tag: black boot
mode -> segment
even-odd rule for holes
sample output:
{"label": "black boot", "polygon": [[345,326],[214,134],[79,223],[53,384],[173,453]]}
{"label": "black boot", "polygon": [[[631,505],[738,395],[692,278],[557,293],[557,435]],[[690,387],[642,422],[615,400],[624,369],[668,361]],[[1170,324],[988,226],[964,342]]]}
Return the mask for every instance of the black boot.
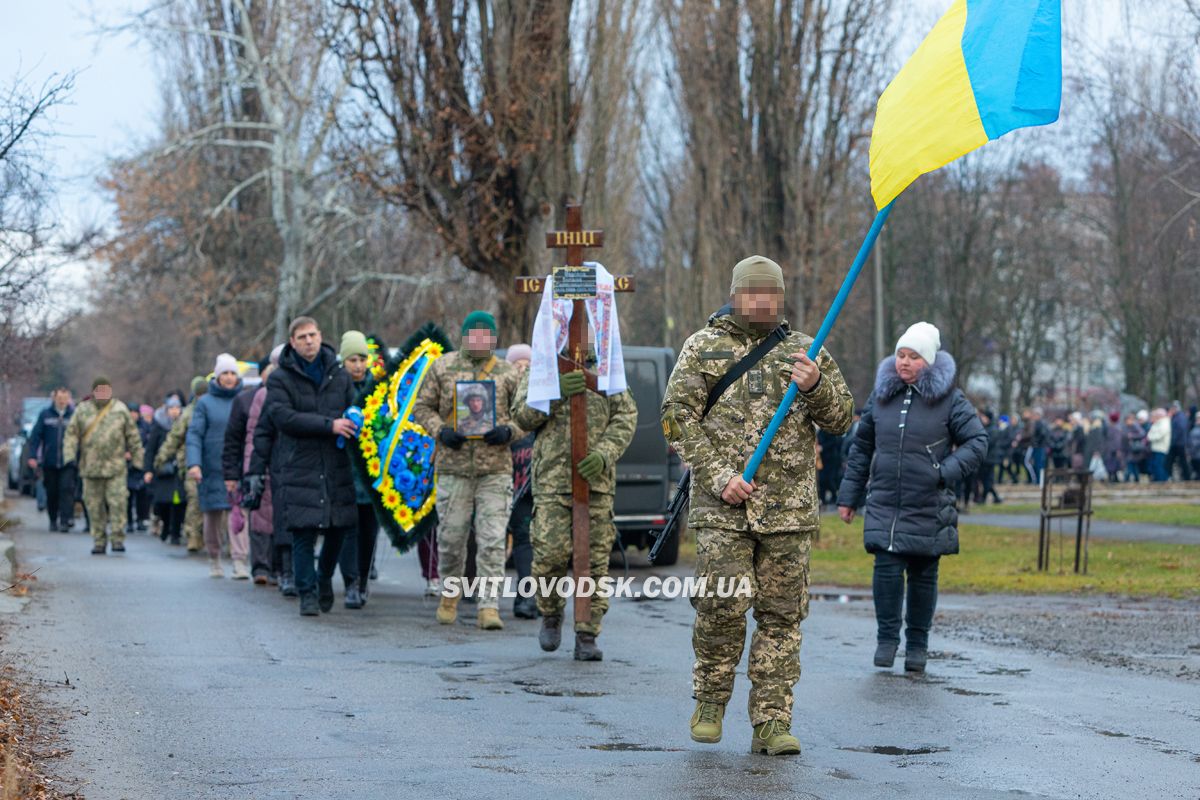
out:
{"label": "black boot", "polygon": [[364,602],[356,582],[346,587],[345,592],[344,607],[348,609],[360,609],[364,607]]}
{"label": "black boot", "polygon": [[514,617],[525,619],[536,619],[539,615],[535,597],[519,597],[514,601],[513,608],[513,613]]}
{"label": "black boot", "polygon": [[592,634],[576,632],[575,640],[574,659],[580,661],[601,661],[603,658],[603,654],[596,644],[596,636]]}
{"label": "black boot", "polygon": [[919,649],[911,647],[906,647],[905,668],[905,672],[921,673],[925,672],[928,655],[927,650],[923,648]]}
{"label": "black boot", "polygon": [[556,651],[560,645],[561,641],[562,615],[544,617],[539,635],[539,644],[542,650],[548,652]]}
{"label": "black boot", "polygon": [[300,596],[299,613],[303,616],[319,616],[320,612],[320,604],[317,596],[314,592]]}
{"label": "black boot", "polygon": [[279,590],[282,595],[286,597],[296,597],[298,593],[295,584],[293,576],[286,573],[280,576],[279,583]]}
{"label": "black boot", "polygon": [[318,577],[318,599],[321,612],[330,612],[334,603],[334,594],[331,578]]}
{"label": "black boot", "polygon": [[874,659],[874,666],[882,668],[890,668],[893,666],[898,647],[896,643],[879,643],[875,652]]}

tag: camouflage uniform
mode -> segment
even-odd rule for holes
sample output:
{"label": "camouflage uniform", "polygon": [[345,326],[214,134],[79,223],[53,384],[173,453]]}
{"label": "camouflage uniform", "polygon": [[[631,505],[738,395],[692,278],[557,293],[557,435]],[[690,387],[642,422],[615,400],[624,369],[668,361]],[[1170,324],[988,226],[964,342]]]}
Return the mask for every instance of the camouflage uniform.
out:
{"label": "camouflage uniform", "polygon": [[[512,461],[508,442],[494,446],[477,439],[470,439],[456,451],[438,443],[435,458],[437,492],[439,572],[442,578],[464,575],[468,540],[473,521],[476,537],[476,574],[480,577],[503,577],[507,526],[512,494]],[[424,380],[413,408],[412,419],[436,438],[442,427],[453,423],[456,381],[492,380],[495,384],[496,426],[507,425],[513,428],[513,440],[524,434],[508,418],[508,407],[517,379],[515,367],[493,356],[477,358],[463,350],[444,354],[434,362]],[[487,591],[479,596],[479,608],[498,608],[498,595],[489,586]]]}
{"label": "camouflage uniform", "polygon": [[[114,546],[124,545],[128,493],[126,481],[127,464],[142,464],[144,456],[141,439],[127,407],[114,397],[107,404],[107,410],[93,400],[82,402],[73,414],[64,439],[64,463],[77,461],[83,484],[84,502],[88,512],[94,542],[98,547],[107,545],[106,525],[111,526],[111,541]],[[103,417],[93,424],[103,412]]]}
{"label": "camouflage uniform", "polygon": [[202,514],[199,505],[199,483],[186,478],[186,434],[195,409],[194,399],[182,412],[168,433],[156,456],[154,467],[159,470],[174,457],[178,475],[184,476],[180,482],[183,486],[185,506],[185,516],[183,522],[187,551],[198,552],[203,549]]}
{"label": "camouflage uniform", "polygon": [[[527,405],[528,377],[528,372],[522,378],[511,411],[513,417],[525,430],[537,430],[531,466],[531,486],[534,503],[531,531],[533,550],[532,576],[536,579],[565,577],[571,565],[573,551],[572,530],[572,474],[569,399],[552,401],[547,415]],[[628,391],[608,397],[585,389],[587,400],[588,453],[598,453],[604,458],[606,469],[590,486],[589,500],[590,576],[597,579],[608,575],[609,557],[616,535],[613,519],[613,504],[616,485],[616,462],[631,443],[637,424],[637,405]],[[598,635],[608,604],[607,598],[596,595],[591,598],[591,620],[575,624],[575,632]],[[562,615],[566,599],[552,593],[538,598],[538,608],[545,617]]]}
{"label": "camouflage uniform", "polygon": [[852,419],[853,399],[835,362],[823,348],[816,359],[822,377],[810,393],[801,393],[777,434],[756,475],[757,491],[743,504],[731,506],[719,497],[730,479],[741,472],[788,387],[792,365],[789,354],[806,351],[813,339],[795,331],[725,391],[706,417],[702,416],[708,393],[721,377],[761,341],[763,335],[740,325],[732,316],[713,316],[707,327],[691,336],[683,346],[667,387],[662,408],[662,424],[667,441],[693,469],[689,523],[697,538],[697,577],[707,577],[711,592],[718,578],[751,579],[754,597],[695,597],[692,602],[695,609],[693,689],[696,700],[725,704],[731,695],[735,672],[744,647],[747,610],[753,605],[757,627],[752,640],[748,672],[752,685],[749,702],[750,723],[757,726],[769,720],[791,721],[792,689],[799,676],[800,623],[808,612],[808,564],[812,536],[819,528],[815,459],[816,425],[833,434],[845,433]]}

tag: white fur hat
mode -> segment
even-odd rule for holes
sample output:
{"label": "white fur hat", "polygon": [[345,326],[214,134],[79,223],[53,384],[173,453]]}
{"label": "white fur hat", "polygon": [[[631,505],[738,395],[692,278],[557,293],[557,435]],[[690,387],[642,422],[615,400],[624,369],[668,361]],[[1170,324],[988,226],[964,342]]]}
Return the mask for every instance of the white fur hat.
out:
{"label": "white fur hat", "polygon": [[902,348],[910,349],[917,353],[930,365],[934,363],[941,346],[939,330],[933,325],[927,322],[922,321],[912,324],[899,339],[896,344],[894,352],[898,352]]}
{"label": "white fur hat", "polygon": [[240,374],[236,358],[229,353],[222,353],[217,357],[212,375],[219,377],[223,372],[232,372],[236,374]]}

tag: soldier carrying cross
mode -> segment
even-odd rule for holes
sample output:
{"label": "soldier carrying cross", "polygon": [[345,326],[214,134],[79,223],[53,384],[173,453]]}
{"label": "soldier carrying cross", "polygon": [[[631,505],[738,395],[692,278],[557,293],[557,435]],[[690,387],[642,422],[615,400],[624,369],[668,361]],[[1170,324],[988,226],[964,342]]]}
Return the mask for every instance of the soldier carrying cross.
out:
{"label": "soldier carrying cross", "polygon": [[[632,289],[632,280],[610,276],[602,266],[582,264],[582,249],[601,246],[602,232],[581,230],[579,206],[567,206],[568,230],[547,234],[548,247],[568,247],[567,266],[554,269],[549,286],[534,278],[518,278],[518,292],[542,292],[542,304],[533,338],[533,365],[523,376],[512,402],[511,417],[523,429],[537,432],[532,460],[531,481],[534,504],[531,537],[534,552],[532,574],[539,586],[538,607],[544,618],[538,641],[545,652],[559,648],[565,600],[555,592],[541,589],[546,582],[562,580],[572,565],[577,587],[583,576],[597,580],[607,575],[609,555],[616,536],[613,513],[617,461],[632,441],[637,419],[636,404],[625,386],[613,292]],[[604,596],[575,596],[575,660],[602,660],[596,641],[609,600]],[[566,339],[560,335],[563,325],[570,325]],[[596,329],[589,330],[589,316]]]}

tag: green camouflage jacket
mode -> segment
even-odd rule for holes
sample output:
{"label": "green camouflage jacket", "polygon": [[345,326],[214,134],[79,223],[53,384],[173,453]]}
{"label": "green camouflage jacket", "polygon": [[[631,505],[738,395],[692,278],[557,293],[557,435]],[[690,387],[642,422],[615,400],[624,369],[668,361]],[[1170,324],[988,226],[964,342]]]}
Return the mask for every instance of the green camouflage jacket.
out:
{"label": "green camouflage jacket", "polygon": [[701,419],[709,391],[734,365],[761,341],[761,335],[738,326],[730,316],[713,316],[706,327],[686,340],[668,383],[662,406],[663,435],[692,470],[689,525],[771,533],[819,529],[816,463],[816,425],[832,434],[846,433],[852,421],[853,399],[834,359],[822,348],[817,360],[822,377],[811,393],[801,393],[781,426],[756,475],[757,491],[744,505],[730,506],[719,497],[729,480],[742,472],[790,383],[791,353],[806,351],[813,341],[810,336],[794,331],[724,392],[707,416]]}
{"label": "green camouflage jacket", "polygon": [[[110,408],[81,443],[81,439],[103,408],[91,400],[80,403],[71,419],[64,440],[64,464],[77,460],[80,476],[87,478],[125,478],[128,463],[141,465],[144,457],[141,439],[127,407],[115,398],[109,401]],[[131,461],[126,460],[125,453],[131,454]]]}
{"label": "green camouflage jacket", "polygon": [[[412,419],[436,439],[443,425],[453,425],[455,385],[457,381],[490,380],[495,383],[495,424],[513,427],[513,441],[525,434],[509,418],[510,400],[518,385],[515,367],[498,357],[490,371],[483,374],[489,359],[475,359],[464,351],[454,351],[441,356],[433,363],[423,381],[412,411]],[[479,439],[470,439],[457,452],[438,443],[435,455],[436,473],[468,476],[512,473],[512,458],[508,444],[490,445]]]}
{"label": "green camouflage jacket", "polygon": [[162,469],[173,457],[176,462],[178,476],[182,477],[186,471],[186,434],[195,409],[196,401],[194,398],[183,410],[180,415],[167,434],[162,445],[156,454],[154,466],[155,471]]}
{"label": "green camouflage jacket", "polygon": [[[531,466],[531,491],[535,498],[553,495],[570,495],[572,491],[569,400],[551,401],[549,416],[527,405],[528,376],[528,371],[522,377],[510,410],[513,418],[525,431],[537,430]],[[616,487],[616,463],[632,441],[637,426],[637,407],[629,391],[608,396],[585,390],[587,397],[587,417],[588,451],[600,453],[606,461],[606,471],[589,486],[592,493],[614,495]]]}

